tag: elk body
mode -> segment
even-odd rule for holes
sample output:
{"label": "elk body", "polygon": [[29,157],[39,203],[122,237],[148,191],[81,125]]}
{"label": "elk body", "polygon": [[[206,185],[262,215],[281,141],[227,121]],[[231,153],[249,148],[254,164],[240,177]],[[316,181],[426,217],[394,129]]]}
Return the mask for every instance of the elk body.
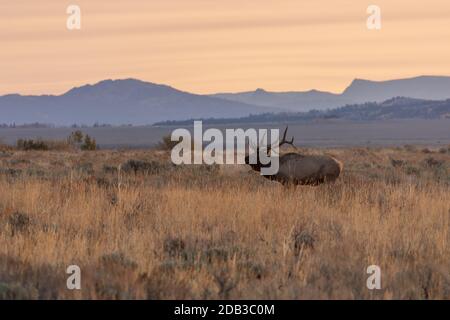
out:
{"label": "elk body", "polygon": [[[323,155],[304,155],[297,153],[289,153],[279,156],[279,170],[277,174],[273,175],[266,175],[263,177],[277,181],[285,185],[293,184],[296,185],[317,185],[323,183],[335,181],[339,176],[343,168],[343,164],[331,156]],[[250,163],[248,155],[246,158],[246,163],[250,165],[254,171],[260,172],[264,166],[259,160],[259,155],[257,158],[257,162],[253,164]],[[279,145],[280,147],[284,144],[288,144],[293,146],[293,137],[289,142],[286,138],[288,128],[287,126]],[[271,150],[270,146],[267,151],[269,155]],[[255,151],[259,153],[259,148]]]}

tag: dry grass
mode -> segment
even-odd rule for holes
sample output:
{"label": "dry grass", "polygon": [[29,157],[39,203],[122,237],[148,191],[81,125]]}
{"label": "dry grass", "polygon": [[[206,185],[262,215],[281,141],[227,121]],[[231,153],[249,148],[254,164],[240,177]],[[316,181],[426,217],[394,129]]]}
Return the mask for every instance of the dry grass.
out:
{"label": "dry grass", "polygon": [[[194,166],[174,167],[169,163],[168,153],[159,151],[35,152],[1,151],[0,157],[0,298],[86,299],[223,299],[450,299],[450,153],[431,149],[427,152],[408,147],[393,149],[373,149],[361,148],[325,150],[345,163],[345,172],[336,184],[286,189],[242,168]],[[366,288],[366,267],[374,263],[382,268],[382,290],[371,291]],[[66,290],[66,266],[78,264],[82,272],[82,291]],[[116,169],[131,159],[139,160],[130,170]],[[309,153],[324,152],[317,150],[304,150]]]}

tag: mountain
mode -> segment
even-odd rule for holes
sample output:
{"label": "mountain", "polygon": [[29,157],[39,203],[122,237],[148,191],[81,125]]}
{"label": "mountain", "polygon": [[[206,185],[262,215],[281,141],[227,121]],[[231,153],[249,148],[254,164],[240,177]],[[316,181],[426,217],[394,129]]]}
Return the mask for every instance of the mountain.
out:
{"label": "mountain", "polygon": [[[440,101],[417,99],[401,97],[396,97],[382,102],[368,102],[361,104],[347,105],[336,109],[319,111],[320,110],[313,110],[306,112],[284,112],[275,114],[271,113],[261,114],[232,119],[203,119],[205,124],[226,124],[230,123],[234,124],[243,123],[273,123],[271,124],[281,123],[300,122],[305,121],[309,122],[318,120],[325,121],[354,120],[374,121],[379,120],[406,119],[450,119],[450,99]],[[186,125],[193,122],[190,120],[182,121],[167,121],[155,125]]]}
{"label": "mountain", "polygon": [[339,94],[332,93],[314,90],[303,92],[271,92],[260,89],[254,91],[237,93],[219,93],[210,96],[228,100],[267,107],[278,108],[296,111],[306,111],[314,109],[318,110],[345,105],[354,101],[346,98]]}
{"label": "mountain", "polygon": [[422,76],[413,78],[384,81],[372,81],[359,79],[355,79],[347,89],[340,95],[345,98],[359,103],[361,102],[372,101],[379,102],[398,96],[400,96],[421,99],[434,100],[442,100],[450,98],[450,77],[438,76]]}
{"label": "mountain", "polygon": [[262,89],[257,89],[256,91],[236,93],[222,93],[211,95],[214,97],[255,105],[280,108],[295,111],[322,110],[339,107],[347,104],[351,104],[367,102],[381,102],[394,97],[401,96],[420,99],[435,100],[442,100],[450,98],[450,77],[438,76],[422,76],[413,78],[384,81],[374,81],[359,79],[355,79],[342,93],[338,94],[314,90],[303,92],[269,92]]}
{"label": "mountain", "polygon": [[38,122],[58,125],[85,124],[90,125],[96,122],[118,125],[125,124],[143,125],[165,120],[179,120],[189,118],[214,117],[226,118],[231,117],[240,117],[263,112],[273,112],[281,110],[273,108],[264,108],[218,98],[184,92],[165,85],[160,85],[133,79],[123,80],[105,80],[95,84],[74,88],[62,95],[24,96],[16,94],[0,96],[0,123],[31,123]]}
{"label": "mountain", "polygon": [[[348,105],[353,105],[368,102],[381,102],[399,96],[425,100],[442,100],[450,98],[450,77],[423,76],[414,78],[385,81],[374,81],[355,79],[343,93],[337,94],[314,90],[303,92],[270,92],[260,89],[251,92],[235,93],[226,93],[211,95],[199,95],[181,91],[166,85],[156,84],[133,79],[115,80],[105,80],[92,85],[86,85],[72,89],[61,95],[26,96],[15,94],[0,96],[0,123],[13,123],[20,124],[37,122],[58,125],[84,124],[91,125],[97,122],[115,125],[125,124],[142,125],[165,121],[207,118],[239,118],[258,114],[284,112],[306,112],[314,109],[322,111]],[[412,100],[401,100],[408,104],[404,106],[396,102],[394,107],[408,116],[426,117],[413,106],[426,109],[432,102],[416,102]],[[385,104],[370,105],[376,109]]]}
{"label": "mountain", "polygon": [[382,102],[373,102],[353,105],[349,105],[332,110],[327,111],[323,116],[327,118],[335,118],[353,120],[376,120],[399,119],[450,119],[450,99],[440,101],[419,99],[400,97],[395,97]]}

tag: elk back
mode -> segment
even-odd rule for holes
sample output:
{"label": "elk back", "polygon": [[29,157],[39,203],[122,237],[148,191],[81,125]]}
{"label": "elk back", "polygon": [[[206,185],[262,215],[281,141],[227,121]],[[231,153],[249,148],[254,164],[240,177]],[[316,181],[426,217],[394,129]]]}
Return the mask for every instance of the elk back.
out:
{"label": "elk back", "polygon": [[288,153],[280,157],[279,172],[273,177],[277,180],[284,183],[290,183],[308,185],[314,185],[326,182],[331,182],[337,179],[342,171],[343,165],[337,160],[330,156],[322,155],[303,155],[295,153]]}

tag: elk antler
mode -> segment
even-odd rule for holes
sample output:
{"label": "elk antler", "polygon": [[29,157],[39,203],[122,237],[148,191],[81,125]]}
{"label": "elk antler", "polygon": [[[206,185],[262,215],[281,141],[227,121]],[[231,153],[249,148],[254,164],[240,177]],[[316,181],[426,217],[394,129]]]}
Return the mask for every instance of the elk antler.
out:
{"label": "elk antler", "polygon": [[288,132],[288,126],[287,126],[283,134],[282,140],[281,140],[279,144],[280,148],[283,144],[288,144],[294,147],[295,148],[294,144],[293,146],[294,137],[289,141],[290,140],[286,140],[287,130]]}
{"label": "elk antler", "polygon": [[260,152],[257,150],[259,150],[265,137],[265,134],[264,134],[261,140],[257,141],[256,142],[251,139],[249,139],[248,143],[249,151],[249,153],[251,149],[253,151]]}
{"label": "elk antler", "polygon": [[[294,139],[294,137],[292,137],[292,139],[290,141],[286,140],[287,130],[288,130],[288,126],[287,126],[283,134],[283,137],[281,141],[278,138],[279,143],[279,147],[280,147],[284,144],[288,144],[295,148],[296,148],[293,143]],[[268,152],[271,152],[272,150],[272,146],[271,144],[268,148]]]}

